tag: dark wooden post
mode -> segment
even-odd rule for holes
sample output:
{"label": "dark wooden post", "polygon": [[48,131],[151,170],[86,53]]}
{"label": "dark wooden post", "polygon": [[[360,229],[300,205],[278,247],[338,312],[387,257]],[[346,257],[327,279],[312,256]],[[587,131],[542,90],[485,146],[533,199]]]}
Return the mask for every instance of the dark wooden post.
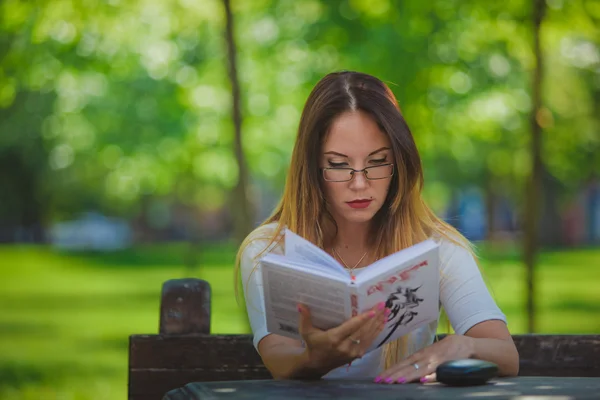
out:
{"label": "dark wooden post", "polygon": [[[128,400],[158,400],[169,390],[195,380],[201,380],[204,368],[196,365],[209,362],[201,346],[181,344],[180,340],[197,340],[201,337],[210,337],[211,291],[209,283],[203,280],[191,278],[169,280],[163,283],[161,297],[159,331],[159,335],[131,335],[129,346],[129,369]],[[198,356],[200,360],[188,357],[188,352],[199,351],[194,357]]]}
{"label": "dark wooden post", "polygon": [[192,278],[176,279],[165,281],[162,288],[160,315],[159,334],[210,334],[211,296],[211,292],[209,283],[203,280]]}

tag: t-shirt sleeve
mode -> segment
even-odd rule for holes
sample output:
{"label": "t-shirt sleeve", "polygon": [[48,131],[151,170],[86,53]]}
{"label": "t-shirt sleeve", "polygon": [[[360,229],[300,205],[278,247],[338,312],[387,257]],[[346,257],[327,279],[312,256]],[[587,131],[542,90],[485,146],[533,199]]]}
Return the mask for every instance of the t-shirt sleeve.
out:
{"label": "t-shirt sleeve", "polygon": [[473,255],[466,249],[449,241],[444,240],[440,246],[441,277],[440,282],[440,299],[455,332],[462,335],[475,325],[486,320],[503,320],[506,324],[506,318],[497,305],[490,294]]}
{"label": "t-shirt sleeve", "polygon": [[265,309],[264,306],[264,294],[262,282],[262,273],[258,256],[266,247],[268,243],[266,240],[255,240],[249,244],[243,252],[240,261],[240,266],[242,283],[246,304],[247,313],[253,334],[253,344],[257,351],[259,342],[270,333],[267,330]]}

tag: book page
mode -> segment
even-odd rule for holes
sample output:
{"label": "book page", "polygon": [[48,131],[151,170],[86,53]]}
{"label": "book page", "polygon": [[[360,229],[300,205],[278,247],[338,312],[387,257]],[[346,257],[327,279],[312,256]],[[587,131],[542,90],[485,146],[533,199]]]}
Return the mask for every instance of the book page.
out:
{"label": "book page", "polygon": [[287,229],[285,231],[285,256],[294,259],[300,260],[327,267],[337,274],[341,274],[344,276],[349,277],[349,272],[332,257],[329,254],[302,237]]}
{"label": "book page", "polygon": [[387,256],[373,263],[366,268],[356,272],[356,283],[360,285],[361,282],[372,279],[373,277],[385,274],[389,271],[394,270],[399,268],[425,253],[438,246],[438,245],[433,239],[429,239]]}
{"label": "book page", "polygon": [[277,254],[272,253],[268,255],[268,261],[273,264],[284,265],[294,269],[305,270],[310,273],[329,278],[335,277],[335,279],[350,283],[350,276],[340,276],[332,272],[330,267],[320,264],[312,263],[303,259],[297,259]]}
{"label": "book page", "polygon": [[369,274],[361,275],[362,278],[359,283],[357,277],[359,312],[363,312],[380,302],[386,302],[386,307],[391,310],[384,329],[371,346],[369,351],[379,347],[437,319],[439,315],[439,247],[435,245],[426,247],[421,245],[421,251],[414,253],[412,258],[408,260],[398,257],[397,261],[404,260],[394,266],[388,259],[378,275],[369,270]]}
{"label": "book page", "polygon": [[268,255],[261,260],[267,327],[269,332],[293,338],[300,339],[298,328],[299,316],[297,309],[299,303],[306,305],[311,313],[311,319],[314,326],[326,330],[338,326],[350,316],[350,307],[347,283],[338,277],[319,271],[309,271],[300,267],[281,263],[281,257],[272,257]]}

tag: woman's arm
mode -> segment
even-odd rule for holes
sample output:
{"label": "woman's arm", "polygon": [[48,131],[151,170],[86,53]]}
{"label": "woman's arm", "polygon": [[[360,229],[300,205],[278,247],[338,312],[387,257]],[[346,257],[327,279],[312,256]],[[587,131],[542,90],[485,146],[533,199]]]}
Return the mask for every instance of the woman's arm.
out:
{"label": "woman's arm", "polygon": [[459,246],[445,242],[440,248],[440,253],[442,265],[442,282],[440,296],[452,325],[457,333],[471,340],[471,353],[468,357],[489,361],[498,365],[500,374],[508,376],[517,375],[519,368],[519,356],[507,326],[505,317],[491,296],[488,290],[473,256],[470,252]]}
{"label": "woman's arm", "polygon": [[473,344],[473,351],[472,358],[489,361],[498,365],[500,375],[509,376],[516,376],[519,371],[519,354],[512,338],[504,322],[497,320],[488,320],[480,323],[474,326],[464,334],[471,339]]}
{"label": "woman's arm", "polygon": [[[275,379],[318,379],[327,372],[321,368],[311,367],[305,349],[302,345],[301,341],[268,332],[266,325],[266,311],[264,307],[264,297],[262,285],[262,272],[257,257],[268,244],[268,240],[260,240],[251,244],[244,250],[241,260],[241,275],[249,320],[254,336],[254,344],[266,367]],[[275,253],[282,253],[281,247],[275,247]]]}
{"label": "woman's arm", "polygon": [[437,366],[446,361],[459,359],[474,358],[488,361],[498,364],[500,375],[517,375],[519,368],[519,356],[507,327],[505,317],[492,298],[483,280],[478,267],[471,253],[462,247],[447,242],[440,246],[441,278],[440,289],[440,300],[457,335],[449,335],[442,340],[420,350],[383,372],[375,381],[390,383],[394,382],[401,383],[422,379],[424,381],[435,372]]}
{"label": "woman's arm", "polygon": [[325,331],[317,328],[312,325],[309,309],[302,305],[298,305],[299,315],[299,331],[305,344],[303,347],[299,341],[273,334],[264,337],[258,344],[258,349],[265,364],[275,379],[318,379],[330,371],[363,356],[382,330],[385,322],[385,316],[389,315],[389,310],[385,309],[385,303],[381,302],[372,309],[351,318],[340,325]]}
{"label": "woman's arm", "polygon": [[480,323],[471,328],[465,335],[448,335],[442,340],[422,349],[385,371],[377,378],[375,382],[390,383],[404,383],[419,380],[423,382],[433,379],[437,366],[446,361],[460,359],[473,358],[492,362],[498,365],[500,375],[513,376],[518,374],[519,366],[519,358],[517,350],[503,321],[489,320]]}
{"label": "woman's arm", "polygon": [[307,353],[300,341],[274,334],[270,334],[260,341],[258,345],[258,350],[266,367],[271,373],[274,379],[318,379],[328,372],[328,370],[316,368],[310,365]]}

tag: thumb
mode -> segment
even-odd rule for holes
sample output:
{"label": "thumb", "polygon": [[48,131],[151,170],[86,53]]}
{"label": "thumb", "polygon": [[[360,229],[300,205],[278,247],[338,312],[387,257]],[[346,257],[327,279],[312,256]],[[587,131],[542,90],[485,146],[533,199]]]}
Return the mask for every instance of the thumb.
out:
{"label": "thumb", "polygon": [[298,304],[299,318],[299,331],[302,336],[304,336],[314,331],[316,328],[313,327],[311,320],[310,312],[308,308],[302,304]]}
{"label": "thumb", "polygon": [[435,382],[437,381],[437,377],[435,372],[432,372],[434,373],[425,376],[420,379],[420,382],[423,383],[428,383]]}

